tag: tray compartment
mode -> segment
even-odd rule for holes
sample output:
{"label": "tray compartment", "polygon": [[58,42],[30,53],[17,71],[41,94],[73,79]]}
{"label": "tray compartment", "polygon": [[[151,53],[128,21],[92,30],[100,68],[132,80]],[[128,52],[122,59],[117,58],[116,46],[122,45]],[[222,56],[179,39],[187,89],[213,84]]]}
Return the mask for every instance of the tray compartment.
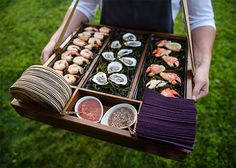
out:
{"label": "tray compartment", "polygon": [[135,74],[139,71],[138,66],[143,55],[145,49],[145,45],[147,41],[148,37],[148,34],[143,32],[136,31],[132,31],[125,29],[117,29],[112,36],[110,40],[107,44],[103,52],[108,51],[112,51],[116,58],[115,62],[116,61],[120,62],[117,56],[117,54],[120,49],[114,49],[110,48],[111,43],[116,40],[120,41],[121,45],[124,42],[122,38],[122,36],[126,33],[130,32],[136,35],[137,39],[138,40],[142,42],[142,46],[140,47],[127,47],[123,45],[122,45],[121,49],[132,49],[133,51],[134,52],[126,56],[128,57],[132,57],[136,59],[137,63],[135,67],[128,67],[123,64],[123,69],[119,72],[117,73],[122,73],[126,75],[128,79],[128,83],[124,86],[115,84],[116,83],[111,82],[107,83],[109,84],[105,86],[100,86],[96,84],[92,81],[92,77],[97,73],[100,72],[104,72],[109,76],[107,71],[107,67],[109,63],[109,61],[105,60],[101,55],[93,70],[89,77],[83,86],[84,88],[106,93],[123,97],[129,97],[130,94],[132,89],[131,85],[132,85],[135,78]]}
{"label": "tray compartment", "polygon": [[[116,96],[98,92],[82,88],[77,88],[77,89],[74,93],[71,98],[68,102],[66,106],[63,111],[65,112],[69,112],[73,111],[74,113],[74,107],[77,101],[81,98],[85,96],[93,96],[99,99],[101,102],[103,106],[103,117],[107,111],[112,107],[116,105],[121,103],[125,103],[133,105],[136,109],[138,113],[141,107],[142,102],[140,101],[135,100],[127,98],[123,98]],[[88,126],[87,129],[89,135],[91,131],[92,132],[93,132],[93,128],[90,127],[93,127],[100,128],[102,133],[106,134],[105,132],[107,131],[116,133],[117,134],[124,134],[128,137],[132,137],[131,132],[127,129],[120,129],[113,127],[105,125],[100,124],[100,121],[99,123],[95,123],[90,121],[78,118],[76,115],[71,115],[69,116],[73,117],[80,122],[85,123],[86,123],[85,127]],[[131,129],[134,129],[136,122],[131,127]]]}
{"label": "tray compartment", "polygon": [[[85,96],[93,96],[99,99],[103,105],[104,111],[103,116],[107,111],[107,110],[111,108],[111,107],[121,103],[127,103],[133,105],[136,109],[138,113],[139,111],[141,106],[141,102],[139,101],[126,98],[122,98],[117,96],[107,94],[82,88],[78,88],[74,93],[68,103],[64,109],[64,112],[74,111],[74,107],[77,101],[81,98]],[[112,129],[119,130],[121,129],[113,128],[115,127],[105,126],[110,128]],[[85,121],[91,123],[93,122],[87,121]],[[96,123],[100,125],[102,124],[98,123]],[[84,119],[79,119],[79,118],[77,119],[82,120]],[[122,130],[120,131],[125,131],[123,130]],[[127,129],[126,131],[128,131]]]}
{"label": "tray compartment", "polygon": [[[99,29],[99,28],[105,26],[103,25],[102,25],[84,24],[83,24],[74,32],[62,43],[60,53],[54,53],[51,57],[44,65],[52,68],[54,64],[56,61],[61,59],[61,53],[65,52],[68,46],[73,45],[73,40],[78,37],[78,34],[83,32],[85,28],[91,26],[96,28]],[[108,36],[104,36],[104,38],[105,39],[101,40],[102,44],[103,45],[97,48],[93,48],[91,51],[93,52],[93,57],[94,57],[91,61],[90,59],[90,64],[85,64],[85,62],[82,66],[84,70],[84,72],[81,76],[80,74],[79,77],[76,81],[71,87],[79,85],[80,81],[86,76],[86,74],[93,63],[97,61],[96,58],[99,54],[104,48],[108,42],[113,32],[113,28],[106,26],[107,27],[111,29],[111,31]],[[68,74],[67,68],[63,71],[63,75]],[[81,50],[85,48],[80,46]],[[69,65],[71,64],[73,63],[69,63]]]}
{"label": "tray compartment", "polygon": [[[181,79],[182,83],[180,84],[173,85],[169,83],[165,86],[161,88],[155,88],[155,92],[156,91],[160,92],[166,88],[170,88],[176,90],[180,95],[180,97],[185,98],[188,96],[186,95],[187,89],[187,78],[188,52],[187,39],[184,37],[166,34],[159,34],[155,33],[157,34],[152,34],[145,57],[143,65],[140,71],[141,71],[140,74],[133,97],[135,99],[142,100],[143,98],[143,90],[147,83],[152,79],[162,80],[165,81],[159,74],[152,77],[147,76],[145,70],[152,64],[157,64],[165,66],[166,70],[164,71],[167,72],[176,73]],[[173,51],[168,55],[178,58],[179,62],[179,67],[170,67],[160,58],[162,57],[156,57],[151,53],[158,47],[154,44],[159,41],[161,40],[169,40],[173,42],[177,42],[181,44],[182,48],[180,52],[173,52]]]}

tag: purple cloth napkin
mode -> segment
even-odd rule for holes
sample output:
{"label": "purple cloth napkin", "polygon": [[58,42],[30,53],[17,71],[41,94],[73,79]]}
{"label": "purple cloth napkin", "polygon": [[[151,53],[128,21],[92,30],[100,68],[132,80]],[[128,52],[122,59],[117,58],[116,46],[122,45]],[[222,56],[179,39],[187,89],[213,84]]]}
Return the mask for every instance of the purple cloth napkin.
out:
{"label": "purple cloth napkin", "polygon": [[183,148],[190,150],[193,150],[194,143],[195,139],[196,129],[196,109],[194,101],[189,99],[177,98],[172,98],[166,97],[155,91],[145,88],[144,91],[144,98],[142,106],[138,116],[136,131],[137,136],[153,140],[160,141],[174,145]]}

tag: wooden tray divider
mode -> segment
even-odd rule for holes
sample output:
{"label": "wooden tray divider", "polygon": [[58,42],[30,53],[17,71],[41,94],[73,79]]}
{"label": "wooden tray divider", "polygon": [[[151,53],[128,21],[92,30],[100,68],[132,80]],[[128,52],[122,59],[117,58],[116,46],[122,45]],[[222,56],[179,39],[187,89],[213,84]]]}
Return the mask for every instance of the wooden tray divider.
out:
{"label": "wooden tray divider", "polygon": [[138,84],[139,80],[139,76],[141,75],[142,71],[142,67],[145,62],[145,56],[148,49],[148,45],[150,44],[151,36],[152,35],[149,35],[146,41],[146,43],[140,59],[138,66],[135,73],[135,76],[132,83],[129,95],[128,97],[132,99],[134,95],[134,93]]}

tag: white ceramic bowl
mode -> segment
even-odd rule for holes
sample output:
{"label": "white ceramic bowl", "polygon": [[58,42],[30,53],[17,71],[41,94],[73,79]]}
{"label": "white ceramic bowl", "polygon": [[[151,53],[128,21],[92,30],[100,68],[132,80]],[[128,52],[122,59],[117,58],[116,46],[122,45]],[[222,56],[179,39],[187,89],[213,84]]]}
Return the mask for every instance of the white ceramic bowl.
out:
{"label": "white ceramic bowl", "polygon": [[[106,125],[108,125],[109,127],[108,120],[109,118],[112,113],[117,109],[121,107],[126,107],[128,108],[133,112],[134,116],[134,120],[130,124],[129,126],[133,125],[137,119],[137,111],[135,107],[129,104],[125,103],[120,103],[122,104],[118,104],[110,108],[104,115],[101,121],[101,124]],[[128,127],[127,125],[126,127],[117,128],[120,129],[124,129]]]}
{"label": "white ceramic bowl", "polygon": [[[100,121],[103,115],[103,106],[100,100],[93,96],[85,96],[81,98],[76,102],[74,109],[75,112],[79,112],[77,110],[80,104],[86,100],[90,99],[97,100],[95,101],[99,102],[101,109],[101,115],[98,121],[94,121],[88,120],[87,121],[95,122],[96,123]],[[76,113],[77,116],[81,119],[87,120],[85,119],[80,117],[79,113]]]}

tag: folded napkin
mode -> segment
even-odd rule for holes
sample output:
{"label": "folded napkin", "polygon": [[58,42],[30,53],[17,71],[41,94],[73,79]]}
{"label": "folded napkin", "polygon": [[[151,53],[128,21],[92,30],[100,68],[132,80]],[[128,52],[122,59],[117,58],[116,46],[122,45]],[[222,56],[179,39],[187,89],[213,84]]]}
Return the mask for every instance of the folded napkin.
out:
{"label": "folded napkin", "polygon": [[178,98],[174,98],[166,97],[155,91],[145,88],[144,93],[144,98],[142,106],[138,116],[138,119],[136,128],[136,132],[137,136],[154,140],[168,143],[176,146],[190,150],[193,150],[194,143],[195,139],[196,129],[196,109],[194,101],[189,99]]}

